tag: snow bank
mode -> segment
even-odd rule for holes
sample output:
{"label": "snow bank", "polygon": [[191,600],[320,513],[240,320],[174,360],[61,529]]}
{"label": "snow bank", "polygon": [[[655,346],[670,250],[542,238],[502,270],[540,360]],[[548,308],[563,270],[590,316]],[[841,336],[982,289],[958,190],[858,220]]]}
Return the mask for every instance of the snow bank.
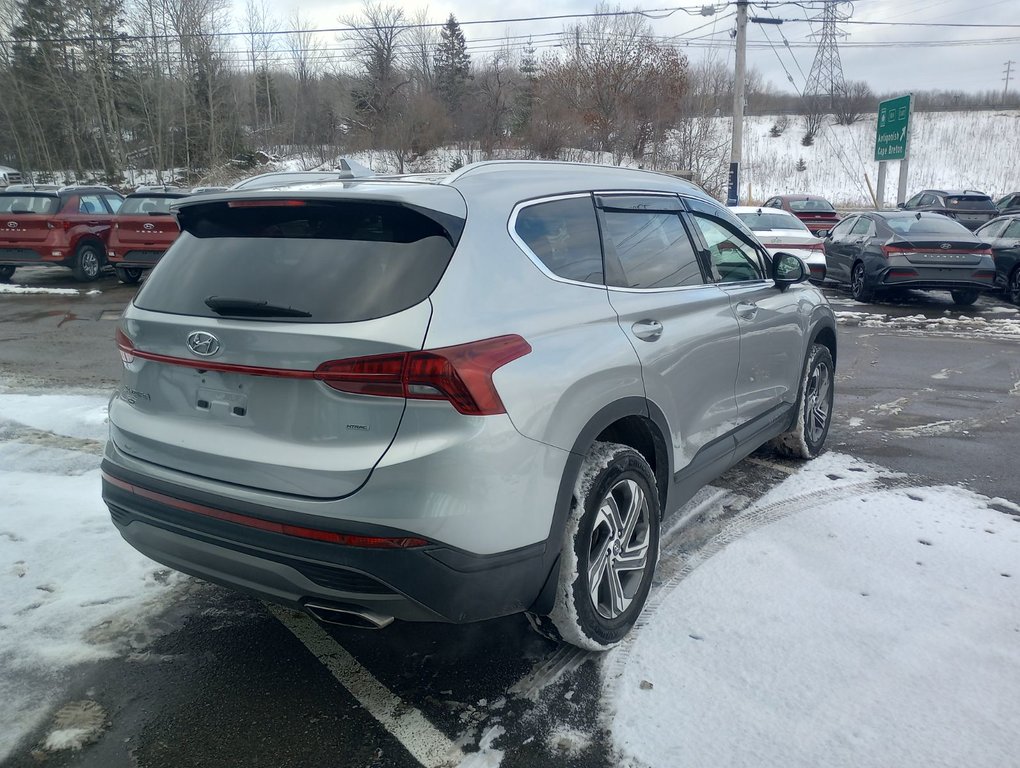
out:
{"label": "snow bank", "polygon": [[30,287],[21,285],[0,284],[0,294],[42,294],[65,295],[79,295],[80,293],[77,289],[63,288]]}
{"label": "snow bank", "polygon": [[797,473],[758,502],[757,508],[797,495],[829,488],[829,474],[839,482],[862,479],[834,502],[778,520],[735,541],[698,568],[668,596],[631,642],[612,652],[606,668],[620,675],[606,679],[609,725],[623,765],[785,766],[789,768],[946,765],[997,766],[1013,764],[1020,751],[1020,734],[1011,724],[1020,687],[1020,526],[1015,519],[987,506],[993,501],[958,488],[879,488],[872,467],[829,453],[824,470]]}
{"label": "snow bank", "polygon": [[[78,663],[109,657],[126,649],[120,643],[144,643],[146,618],[158,610],[180,579],[128,547],[117,532],[102,501],[97,455],[32,443],[0,440],[0,485],[4,490],[0,509],[0,689],[0,761],[55,703],[50,697],[58,694],[60,672]],[[14,422],[60,435],[97,440],[105,437],[105,396],[35,396],[0,394],[0,429]]]}

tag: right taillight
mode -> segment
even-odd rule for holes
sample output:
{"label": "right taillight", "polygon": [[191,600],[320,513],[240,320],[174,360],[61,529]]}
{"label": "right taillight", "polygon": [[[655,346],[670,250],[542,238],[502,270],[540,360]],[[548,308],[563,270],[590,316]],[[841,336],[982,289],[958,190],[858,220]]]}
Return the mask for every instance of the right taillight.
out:
{"label": "right taillight", "polygon": [[115,334],[117,346],[123,363],[126,367],[135,360],[134,353],[135,348],[131,339],[118,327]]}
{"label": "right taillight", "polygon": [[493,373],[504,365],[531,352],[531,346],[519,335],[507,335],[449,347],[413,352],[387,354],[331,361],[321,364],[314,373],[314,377],[336,390],[357,394],[432,400],[447,400],[458,412],[469,415],[490,415],[504,413],[505,409],[492,380]]}

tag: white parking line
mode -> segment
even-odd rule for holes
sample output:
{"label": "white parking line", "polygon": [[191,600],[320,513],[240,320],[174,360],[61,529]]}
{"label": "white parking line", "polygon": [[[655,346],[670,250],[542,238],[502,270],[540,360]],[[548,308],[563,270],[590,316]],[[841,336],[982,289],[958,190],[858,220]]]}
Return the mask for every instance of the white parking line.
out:
{"label": "white parking line", "polygon": [[355,698],[362,706],[398,740],[419,763],[427,768],[451,768],[460,764],[465,756],[461,749],[433,725],[421,712],[394,695],[310,617],[278,606],[267,604],[268,609],[282,624],[288,628]]}

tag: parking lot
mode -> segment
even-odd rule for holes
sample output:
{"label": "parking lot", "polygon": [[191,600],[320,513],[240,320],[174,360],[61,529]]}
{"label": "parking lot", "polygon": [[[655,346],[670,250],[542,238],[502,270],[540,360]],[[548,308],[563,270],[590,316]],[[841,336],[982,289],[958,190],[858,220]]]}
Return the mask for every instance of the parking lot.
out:
{"label": "parking lot", "polygon": [[[666,537],[649,611],[630,642],[605,657],[554,644],[531,632],[523,615],[468,626],[399,624],[375,633],[317,625],[304,616],[195,580],[180,579],[161,608],[138,622],[124,622],[117,653],[52,674],[44,670],[11,674],[0,690],[34,690],[49,712],[13,751],[6,765],[167,766],[420,766],[607,766],[621,764],[621,741],[611,736],[627,696],[616,698],[615,681],[633,678],[646,626],[703,566],[751,533],[789,518],[811,516],[867,493],[904,488],[961,487],[987,498],[989,514],[1015,540],[1020,500],[1020,479],[1014,469],[1020,394],[1020,310],[988,295],[969,308],[955,307],[947,294],[910,294],[892,303],[859,304],[837,289],[825,288],[840,324],[836,403],[826,459],[831,486],[809,499],[793,485],[788,497],[775,499],[778,484],[797,479],[802,467],[763,450],[752,455],[680,511],[686,525]],[[22,269],[16,283],[31,289],[0,294],[0,382],[8,393],[104,396],[117,385],[120,363],[113,342],[116,319],[136,290],[108,276],[84,287],[63,270]],[[41,749],[55,728],[52,711],[73,701],[81,710],[68,729],[92,718],[95,735],[83,749]],[[47,429],[25,429],[0,416],[0,442],[46,441]],[[97,442],[51,435],[53,445],[98,459]],[[746,684],[736,669],[729,686]]]}

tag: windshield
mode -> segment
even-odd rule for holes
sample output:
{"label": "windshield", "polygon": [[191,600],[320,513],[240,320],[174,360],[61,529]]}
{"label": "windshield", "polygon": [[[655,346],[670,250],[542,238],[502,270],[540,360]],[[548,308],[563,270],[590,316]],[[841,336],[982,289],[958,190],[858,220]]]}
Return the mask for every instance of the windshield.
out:
{"label": "windshield", "polygon": [[927,234],[940,235],[966,235],[972,239],[972,233],[967,228],[951,219],[941,215],[922,216],[919,220],[916,215],[907,214],[900,216],[890,216],[885,219],[888,226],[899,235],[923,235]]}
{"label": "windshield", "polygon": [[810,233],[806,226],[794,216],[782,213],[760,211],[762,212],[742,213],[736,214],[740,220],[750,227],[752,231],[759,232],[778,229],[785,230],[796,230]]}
{"label": "windshield", "polygon": [[0,194],[0,212],[16,214],[50,214],[56,212],[59,202],[57,196],[47,195],[17,194]]}
{"label": "windshield", "polygon": [[[252,316],[252,307],[262,304],[285,310],[272,317],[274,321],[320,323],[355,322],[387,316],[416,305],[432,293],[455,250],[452,237],[441,223],[425,214],[400,205],[371,202],[246,201],[187,206],[178,213],[183,232],[140,291],[135,302],[138,307],[154,311],[195,316],[215,317],[231,314]],[[208,302],[211,297],[231,301],[225,310],[222,301]]]}
{"label": "windshield", "polygon": [[132,196],[125,199],[119,211],[123,215],[170,215],[170,204],[181,197],[157,196],[142,196],[136,197]]}
{"label": "windshield", "polygon": [[792,200],[788,203],[791,210],[798,212],[816,212],[835,213],[835,210],[831,204],[824,200]]}

